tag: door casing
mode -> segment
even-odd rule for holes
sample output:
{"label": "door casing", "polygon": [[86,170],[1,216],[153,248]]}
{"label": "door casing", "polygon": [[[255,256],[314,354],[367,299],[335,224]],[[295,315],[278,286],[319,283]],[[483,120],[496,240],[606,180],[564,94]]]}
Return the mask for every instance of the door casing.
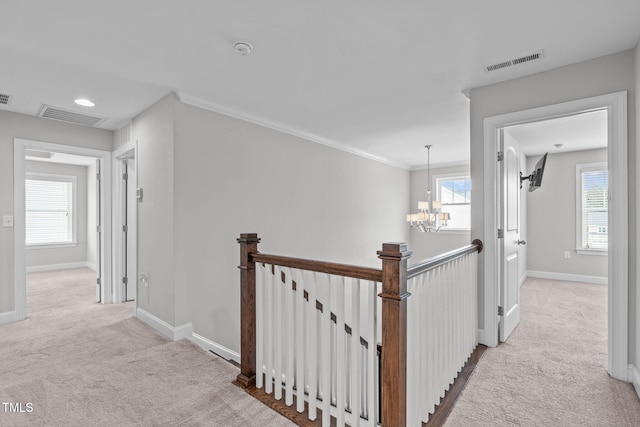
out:
{"label": "door casing", "polygon": [[608,144],[607,149],[610,192],[609,217],[608,313],[608,372],[612,377],[626,381],[631,381],[628,362],[628,200],[627,135],[627,91],[609,94],[484,118],[484,221],[483,226],[485,251],[483,256],[484,278],[484,329],[478,332],[479,343],[495,347],[498,343],[498,321],[499,273],[502,267],[499,255],[499,244],[497,234],[500,203],[498,188],[500,177],[497,156],[499,149],[499,131],[506,126],[538,121],[604,109],[608,110]]}
{"label": "door casing", "polygon": [[24,186],[25,174],[25,150],[30,149],[93,157],[102,160],[102,186],[100,207],[102,216],[102,238],[100,250],[101,254],[101,301],[104,303],[112,301],[111,246],[111,152],[103,150],[15,138],[14,143],[14,275],[15,321],[24,320],[26,316],[26,295],[25,224],[25,190]]}

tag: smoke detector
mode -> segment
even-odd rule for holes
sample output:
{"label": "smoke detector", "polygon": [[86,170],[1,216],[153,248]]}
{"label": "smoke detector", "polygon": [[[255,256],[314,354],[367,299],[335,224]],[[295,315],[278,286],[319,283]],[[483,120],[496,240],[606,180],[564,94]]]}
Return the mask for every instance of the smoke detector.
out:
{"label": "smoke detector", "polygon": [[236,53],[242,56],[246,56],[250,54],[252,50],[252,45],[246,42],[240,41],[236,42],[233,46]]}

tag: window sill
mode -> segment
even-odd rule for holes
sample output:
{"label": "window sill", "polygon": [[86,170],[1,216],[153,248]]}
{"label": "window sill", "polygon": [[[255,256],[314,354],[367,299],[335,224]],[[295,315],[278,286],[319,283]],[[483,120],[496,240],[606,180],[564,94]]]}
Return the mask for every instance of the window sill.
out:
{"label": "window sill", "polygon": [[608,256],[608,250],[589,249],[585,249],[579,248],[581,249],[576,249],[576,253],[581,255],[602,256]]}
{"label": "window sill", "polygon": [[44,244],[40,244],[26,245],[26,249],[29,250],[52,249],[65,248],[70,248],[75,247],[77,246],[77,242],[72,242],[70,243],[58,243]]}

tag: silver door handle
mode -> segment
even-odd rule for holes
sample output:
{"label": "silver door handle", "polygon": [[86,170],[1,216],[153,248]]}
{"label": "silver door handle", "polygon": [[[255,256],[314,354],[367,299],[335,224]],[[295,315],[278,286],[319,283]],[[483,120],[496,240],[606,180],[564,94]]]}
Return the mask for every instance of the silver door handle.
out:
{"label": "silver door handle", "polygon": [[515,242],[519,245],[525,245],[528,243],[524,240],[517,240],[517,242]]}

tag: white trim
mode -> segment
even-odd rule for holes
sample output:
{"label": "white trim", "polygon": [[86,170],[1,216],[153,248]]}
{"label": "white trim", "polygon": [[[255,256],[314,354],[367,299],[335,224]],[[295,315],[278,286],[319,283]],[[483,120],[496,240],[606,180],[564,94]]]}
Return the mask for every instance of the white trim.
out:
{"label": "white trim", "polygon": [[627,381],[628,351],[628,211],[627,130],[627,91],[615,93],[484,118],[484,233],[485,239],[484,264],[485,272],[484,279],[485,287],[484,326],[490,344],[497,343],[497,314],[499,279],[498,270],[500,259],[497,249],[497,222],[498,203],[496,154],[498,150],[498,131],[505,126],[567,116],[589,111],[600,110],[604,108],[608,109],[608,146],[607,150],[610,193],[609,228],[608,307],[608,372],[612,377]]}
{"label": "white trim", "polygon": [[528,276],[532,278],[537,278],[555,280],[589,283],[605,285],[609,284],[608,283],[608,277],[582,275],[562,273],[530,270],[528,272]]}
{"label": "white trim", "polygon": [[232,106],[218,102],[209,101],[196,96],[184,93],[185,92],[175,91],[176,96],[180,102],[251,123],[260,126],[281,132],[352,154],[405,170],[410,170],[409,165],[395,162],[374,155],[361,150],[315,134],[283,122],[278,121]]}
{"label": "white trim", "polygon": [[191,323],[187,323],[176,327],[172,326],[166,322],[140,308],[136,308],[136,317],[141,321],[149,326],[170,340],[175,341],[190,337],[192,333],[193,328]]}
{"label": "white trim", "polygon": [[637,368],[633,365],[629,365],[628,369],[629,371],[629,376],[628,381],[632,383],[637,394],[640,399],[640,373]]}
{"label": "white trim", "polygon": [[529,276],[529,271],[525,271],[520,278],[519,285],[519,287],[521,287]]}
{"label": "white trim", "polygon": [[111,151],[90,148],[14,138],[14,262],[15,304],[16,320],[24,320],[26,316],[26,285],[25,232],[25,192],[23,183],[25,179],[25,150],[30,149],[80,155],[98,158],[102,161],[103,191],[101,191],[103,227],[103,234],[101,252],[103,256],[102,269],[102,288],[101,302],[106,303],[112,301],[111,246]]}
{"label": "white trim", "polygon": [[195,333],[192,333],[190,340],[198,345],[202,348],[208,351],[212,351],[216,354],[226,359],[236,361],[234,362],[240,363],[240,354],[226,347],[212,341],[202,336]]}
{"label": "white trim", "polygon": [[[28,266],[26,268],[26,273],[41,272],[61,270],[83,268],[90,268],[88,263],[86,262],[79,262],[59,264],[46,265]],[[93,269],[95,272],[95,265]]]}
{"label": "white trim", "polygon": [[15,311],[11,311],[9,312],[4,312],[0,313],[0,324],[12,323],[18,320]]}
{"label": "white trim", "polygon": [[486,340],[485,334],[485,330],[483,329],[478,329],[477,332],[477,340],[479,344],[482,344],[487,345],[485,344],[484,344]]}
{"label": "white trim", "polygon": [[95,264],[87,262],[86,265],[86,267],[94,271],[96,271],[97,267]]}

